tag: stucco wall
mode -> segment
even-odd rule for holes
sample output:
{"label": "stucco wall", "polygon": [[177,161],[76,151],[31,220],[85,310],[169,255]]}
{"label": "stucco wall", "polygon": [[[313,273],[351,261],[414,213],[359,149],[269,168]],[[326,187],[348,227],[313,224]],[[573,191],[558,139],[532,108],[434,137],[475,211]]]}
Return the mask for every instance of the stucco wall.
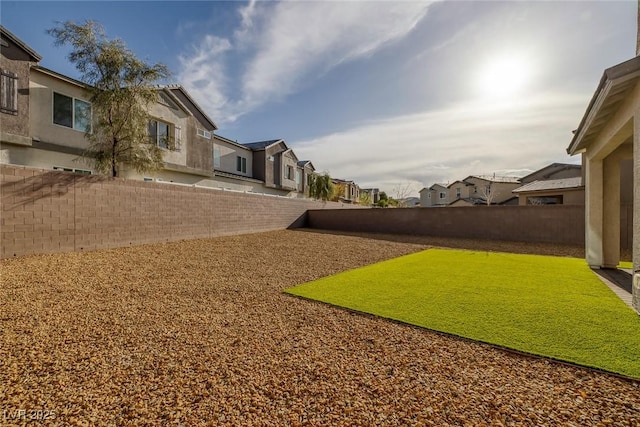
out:
{"label": "stucco wall", "polygon": [[[10,40],[6,40],[8,47],[3,46],[1,50],[0,59],[0,68],[17,74],[18,82],[18,96],[17,94],[18,115],[4,113],[0,113],[0,120],[3,122],[0,130],[2,134],[10,134],[25,137],[29,137],[29,68],[31,64],[29,56],[23,50],[19,48]],[[2,139],[6,139],[4,135]]]}
{"label": "stucco wall", "polygon": [[307,209],[353,207],[336,203],[324,203],[315,201],[238,193],[225,191],[95,176],[87,176],[9,165],[0,165],[1,188],[0,221],[0,257],[4,258],[36,253],[74,251],[80,251],[158,242],[265,231],[303,225]]}
{"label": "stucco wall", "polygon": [[[220,155],[220,166],[214,168],[217,170],[253,178],[253,155],[251,150],[246,148],[242,148],[218,139],[214,141],[215,146],[219,149]],[[246,173],[237,170],[237,156],[241,156],[247,159],[247,169]]]}
{"label": "stucco wall", "polygon": [[584,245],[584,206],[574,206],[556,205],[554,206],[499,206],[447,207],[435,209],[416,208],[348,210],[312,210],[308,212],[309,226],[318,229],[436,236],[531,242],[544,242],[577,245]]}

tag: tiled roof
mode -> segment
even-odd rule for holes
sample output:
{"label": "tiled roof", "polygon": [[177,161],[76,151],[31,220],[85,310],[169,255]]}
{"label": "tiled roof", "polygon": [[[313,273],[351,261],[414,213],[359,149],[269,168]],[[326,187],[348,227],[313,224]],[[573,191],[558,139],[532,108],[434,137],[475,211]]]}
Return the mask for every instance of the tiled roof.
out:
{"label": "tiled roof", "polygon": [[566,178],[562,179],[552,180],[535,181],[513,190],[514,193],[536,191],[544,191],[566,189],[577,188],[583,186],[581,177],[574,177],[572,178]]}
{"label": "tiled roof", "polygon": [[518,183],[520,182],[520,178],[511,176],[505,176],[483,175],[473,175],[466,178],[465,179],[465,180],[471,178],[477,178],[488,181],[496,183]]}

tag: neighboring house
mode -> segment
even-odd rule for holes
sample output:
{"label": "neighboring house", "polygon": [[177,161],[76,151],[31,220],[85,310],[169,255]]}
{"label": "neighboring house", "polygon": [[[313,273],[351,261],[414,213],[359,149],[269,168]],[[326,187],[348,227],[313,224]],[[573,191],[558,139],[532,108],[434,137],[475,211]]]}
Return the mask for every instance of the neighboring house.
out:
{"label": "neighboring house", "polygon": [[512,191],[520,185],[517,177],[507,177],[485,176],[471,175],[464,179],[449,184],[448,189],[448,205],[453,206],[469,206],[493,204],[504,204],[513,198]]}
{"label": "neighboring house", "polygon": [[420,198],[416,197],[409,197],[399,200],[399,207],[404,207],[411,208],[420,207]]}
{"label": "neighboring house", "polygon": [[303,160],[302,161],[298,161],[296,173],[296,178],[297,190],[298,194],[304,197],[308,195],[310,181],[312,176],[315,172],[315,168],[310,160]]}
{"label": "neighboring house", "polygon": [[519,182],[524,185],[536,181],[555,180],[569,178],[582,177],[582,166],[576,164],[552,163],[524,177],[520,178]]}
{"label": "neighboring house", "polygon": [[[640,144],[640,55],[632,59],[606,69],[566,152],[572,155],[582,154],[585,167],[585,201],[586,257],[588,264],[594,268],[615,268],[620,260],[621,232],[621,206],[622,180],[625,175],[620,165],[632,165],[633,175],[633,191],[631,197],[633,208],[633,228],[632,232],[633,260],[633,278],[632,292],[633,306],[640,314],[640,219]],[[637,54],[640,54],[640,33],[638,35]]]}
{"label": "neighboring house", "polygon": [[546,180],[537,180],[524,185],[513,190],[513,193],[518,195],[518,205],[542,205],[553,204],[584,205],[584,186],[582,183],[582,177],[577,177]]}
{"label": "neighboring house", "polygon": [[288,147],[285,140],[279,139],[241,144],[246,148],[250,149],[253,155],[252,172],[252,177],[262,181],[265,188],[272,190],[276,190],[278,194],[296,197],[305,197],[308,191],[309,180],[315,169],[310,160],[299,160],[292,149]]}
{"label": "neighboring house", "polygon": [[354,181],[338,179],[332,179],[334,186],[342,188],[341,194],[337,195],[338,201],[346,203],[358,203],[360,195],[360,188]]}
{"label": "neighboring house", "polygon": [[[39,56],[7,30],[1,26],[2,89],[3,93],[2,123],[1,154],[0,161],[6,163],[87,174],[95,173],[90,162],[82,156],[88,148],[85,132],[90,131],[92,109],[88,88],[84,83],[38,65]],[[217,127],[180,86],[157,87],[158,101],[150,107],[149,134],[165,152],[163,169],[154,173],[140,174],[125,165],[121,165],[120,176],[132,179],[161,180],[192,184],[208,184],[213,173],[211,134]],[[168,150],[167,139],[175,141],[175,150]]]}
{"label": "neighboring house", "polygon": [[378,188],[370,188],[366,189],[360,189],[360,194],[364,193],[368,194],[371,200],[371,203],[374,205],[378,203],[380,199],[380,192]]}
{"label": "neighboring house", "polygon": [[237,142],[215,134],[213,137],[213,168],[214,180],[217,187],[231,190],[263,193],[272,194],[279,194],[279,192],[266,188],[263,181],[253,178],[253,153],[251,149]]}
{"label": "neighboring house", "polygon": [[420,190],[420,207],[440,207],[448,205],[448,192],[449,190],[446,184],[441,184],[435,183],[431,187]]}
{"label": "neighboring house", "polygon": [[[157,101],[149,107],[150,120],[148,125],[149,137],[163,149],[164,167],[159,171],[140,173],[126,165],[120,165],[119,177],[151,181],[161,181],[303,198],[308,189],[309,177],[315,170],[311,161],[300,161],[281,139],[243,145],[213,133],[218,128],[181,85],[157,86]],[[96,173],[90,160],[83,157],[89,147],[85,134],[91,127],[92,109],[88,87],[85,83],[38,65],[41,57],[5,28],[0,26],[1,43],[0,57],[2,101],[0,143],[0,163],[6,163],[86,174]]]}
{"label": "neighboring house", "polygon": [[0,112],[2,126],[0,128],[0,163],[10,163],[9,152],[5,145],[28,147],[32,144],[29,122],[30,99],[29,94],[29,82],[30,68],[41,60],[41,56],[3,27],[0,26]]}

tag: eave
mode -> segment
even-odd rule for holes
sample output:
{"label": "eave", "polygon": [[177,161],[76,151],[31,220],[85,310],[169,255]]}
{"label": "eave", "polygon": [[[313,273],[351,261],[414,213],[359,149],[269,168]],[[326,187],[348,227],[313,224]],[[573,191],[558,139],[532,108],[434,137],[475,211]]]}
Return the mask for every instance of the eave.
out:
{"label": "eave", "polygon": [[640,80],[640,56],[639,56],[605,70],[598,86],[588,106],[567,150],[568,154],[573,155],[581,153],[591,145],[609,121],[616,113],[631,91]]}

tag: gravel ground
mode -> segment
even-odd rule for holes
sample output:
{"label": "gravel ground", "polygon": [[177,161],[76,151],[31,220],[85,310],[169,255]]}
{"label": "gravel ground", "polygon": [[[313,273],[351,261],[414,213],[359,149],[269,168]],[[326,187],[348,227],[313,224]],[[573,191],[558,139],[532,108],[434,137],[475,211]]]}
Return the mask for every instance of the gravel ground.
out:
{"label": "gravel ground", "polygon": [[[403,238],[352,236],[300,231],[275,232],[151,245],[103,251],[25,257],[0,262],[0,387],[1,423],[16,425],[63,425],[553,425],[640,425],[640,385],[614,376],[518,354],[284,295],[282,289],[319,277],[419,250],[431,245],[509,250],[509,244]],[[548,253],[549,246],[514,245],[511,251]],[[569,248],[558,248],[559,253],[568,254]]]}

